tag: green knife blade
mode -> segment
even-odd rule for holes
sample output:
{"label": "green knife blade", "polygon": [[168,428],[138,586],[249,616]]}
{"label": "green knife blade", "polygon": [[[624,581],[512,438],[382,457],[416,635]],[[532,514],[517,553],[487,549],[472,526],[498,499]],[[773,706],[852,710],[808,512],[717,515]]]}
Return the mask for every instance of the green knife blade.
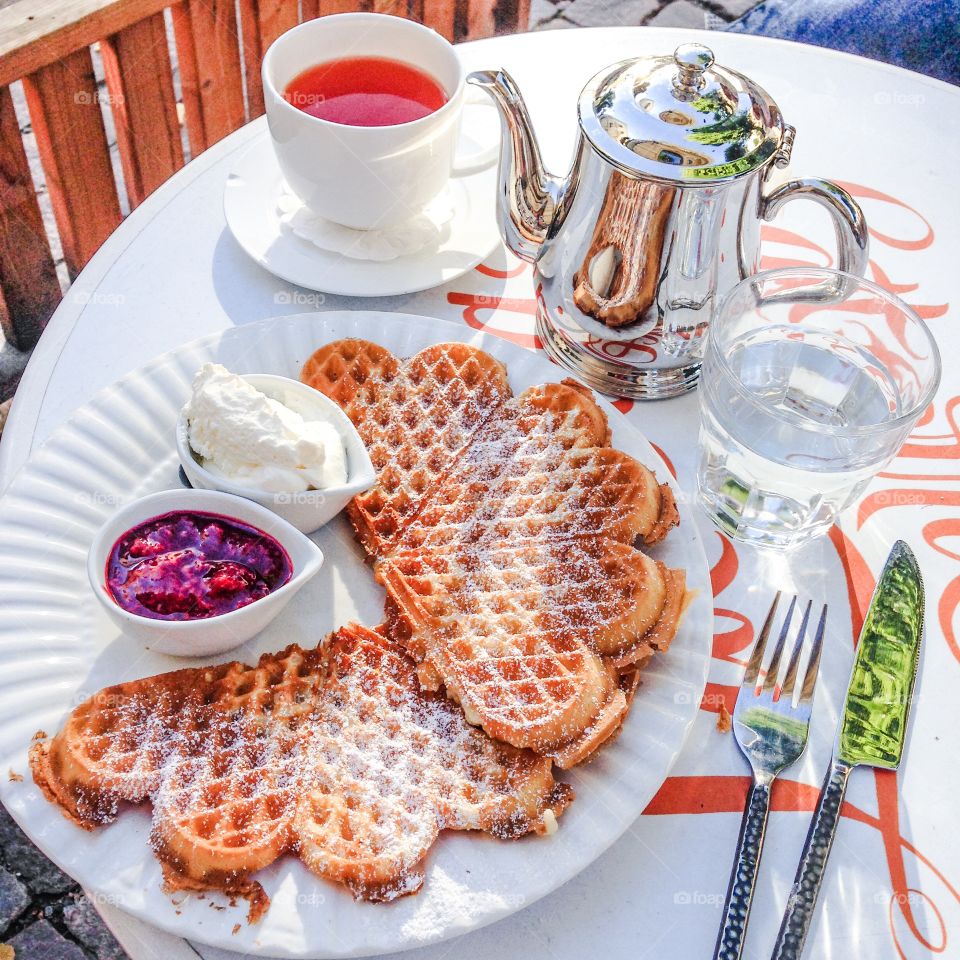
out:
{"label": "green knife blade", "polygon": [[898,540],[891,551],[877,584],[861,631],[838,737],[838,758],[850,765],[865,764],[894,770],[901,761],[919,657],[924,615],[924,588],[916,558],[906,543]]}
{"label": "green knife blade", "polygon": [[918,663],[924,619],[924,588],[915,555],[903,541],[896,541],[877,583],[860,636],[836,745],[810,826],[771,960],[800,960],[813,915],[827,862],[839,821],[849,775],[855,766],[863,764],[895,770],[902,756]]}

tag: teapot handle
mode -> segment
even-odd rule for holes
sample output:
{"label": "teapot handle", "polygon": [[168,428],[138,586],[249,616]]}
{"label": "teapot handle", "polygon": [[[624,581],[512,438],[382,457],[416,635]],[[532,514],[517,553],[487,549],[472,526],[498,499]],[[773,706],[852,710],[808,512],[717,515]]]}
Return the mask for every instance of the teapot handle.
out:
{"label": "teapot handle", "polygon": [[[786,202],[804,198],[815,202],[827,209],[833,220],[837,244],[837,270],[859,277],[863,276],[868,264],[868,233],[865,218],[859,205],[851,194],[833,182],[819,178],[800,178],[785,182],[760,200],[760,216],[765,220],[772,220]],[[814,293],[813,299],[827,302],[845,299],[848,284],[841,279],[823,284],[820,290]],[[804,293],[805,298],[811,294],[807,289]]]}

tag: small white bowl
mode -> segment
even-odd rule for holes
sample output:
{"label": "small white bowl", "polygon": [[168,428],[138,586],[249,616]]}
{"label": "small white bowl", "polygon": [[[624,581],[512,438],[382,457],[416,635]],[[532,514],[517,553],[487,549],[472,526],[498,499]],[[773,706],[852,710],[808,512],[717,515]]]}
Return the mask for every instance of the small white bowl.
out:
{"label": "small white bowl", "polygon": [[[317,574],[323,564],[323,553],[311,540],[271,511],[247,499],[216,491],[179,489],[148,495],[121,508],[96,532],[88,554],[87,571],[91,587],[106,612],[125,634],[143,642],[154,651],[183,656],[206,656],[230,650],[256,635],[280,612],[307,581]],[[127,611],[115,601],[106,583],[106,568],[109,556],[117,540],[129,530],[152,518],[175,511],[185,511],[220,515],[257,528],[274,537],[286,549],[292,564],[292,574],[289,581],[270,594],[236,610],[208,618],[180,621],[152,619]]]}
{"label": "small white bowl", "polygon": [[365,446],[351,421],[336,403],[310,386],[286,377],[264,374],[243,375],[252,386],[308,419],[326,419],[332,422],[343,440],[346,455],[347,481],[345,485],[319,490],[279,493],[260,490],[227,481],[204,468],[189,443],[187,419],[182,410],[178,420],[176,441],[178,453],[185,473],[191,484],[198,489],[219,490],[252,500],[273,511],[304,533],[310,533],[320,528],[340,512],[355,495],[370,488],[376,480],[376,474]]}

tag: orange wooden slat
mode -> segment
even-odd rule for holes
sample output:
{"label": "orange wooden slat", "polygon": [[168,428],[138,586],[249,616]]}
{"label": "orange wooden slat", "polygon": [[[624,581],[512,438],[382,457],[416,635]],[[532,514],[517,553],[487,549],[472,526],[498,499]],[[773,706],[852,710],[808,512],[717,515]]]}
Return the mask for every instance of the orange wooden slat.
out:
{"label": "orange wooden slat", "polygon": [[415,11],[414,16],[452,42],[454,38],[456,5],[455,0],[422,0],[422,10],[418,15]]}
{"label": "orange wooden slat", "polygon": [[265,109],[261,79],[259,73],[264,50],[261,48],[258,9],[259,5],[258,0],[238,0],[238,6],[242,44],[243,67],[246,84],[248,112],[251,119],[262,115]]}
{"label": "orange wooden slat", "polygon": [[84,47],[24,78],[24,89],[68,270],[74,277],[120,221],[121,215],[105,134],[90,50]]}
{"label": "orange wooden slat", "polygon": [[275,39],[298,23],[298,0],[239,0],[243,43],[244,65],[249,110],[251,119],[262,114],[264,110],[262,84],[260,71],[263,55]]}
{"label": "orange wooden slat", "polygon": [[319,4],[319,0],[301,0],[301,22],[316,18],[320,15]]}
{"label": "orange wooden slat", "polygon": [[163,13],[158,13],[113,35],[100,44],[126,187],[131,206],[136,206],[183,165],[184,160]]}
{"label": "orange wooden slat", "polygon": [[466,35],[465,39],[470,40],[480,39],[493,36],[495,32],[494,9],[496,5],[495,0],[467,0]]}
{"label": "orange wooden slat", "polygon": [[409,10],[407,0],[373,0],[371,9],[375,12],[392,15],[405,18],[409,17]]}
{"label": "orange wooden slat", "polygon": [[[186,32],[185,28],[189,25],[196,65],[196,83],[199,95],[205,144],[209,146],[231,133],[245,122],[237,16],[234,0],[182,0],[187,16],[175,17],[175,32],[179,18],[181,34]],[[179,35],[177,41],[178,51],[181,44]]]}
{"label": "orange wooden slat", "polygon": [[277,37],[297,24],[298,20],[298,5],[297,0],[256,0],[260,30],[261,49],[264,53]]}
{"label": "orange wooden slat", "polygon": [[4,86],[64,57],[82,47],[88,46],[132,24],[161,11],[172,0],[30,0],[5,4],[0,10],[0,86]]}
{"label": "orange wooden slat", "polygon": [[371,0],[320,0],[319,5],[319,15],[325,15],[345,12],[368,11],[372,9]]}
{"label": "orange wooden slat", "polygon": [[200,92],[199,74],[192,22],[188,5],[185,0],[170,8],[171,18],[179,67],[181,94],[191,156],[195,157],[207,148],[208,142],[204,124]]}
{"label": "orange wooden slat", "polygon": [[6,321],[4,329],[12,344],[23,351],[34,346],[47,321],[61,299],[61,292],[37,200],[9,88],[0,88],[0,291],[5,305]]}

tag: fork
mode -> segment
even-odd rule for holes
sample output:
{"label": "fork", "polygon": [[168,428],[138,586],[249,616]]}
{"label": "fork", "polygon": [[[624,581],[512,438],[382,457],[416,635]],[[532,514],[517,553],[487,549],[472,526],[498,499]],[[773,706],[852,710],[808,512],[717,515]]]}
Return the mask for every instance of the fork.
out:
{"label": "fork", "polygon": [[733,725],[738,745],[752,767],[753,781],[748,793],[739,835],[735,864],[731,875],[724,905],[723,920],[715,948],[714,960],[737,960],[741,956],[767,824],[772,783],[781,772],[800,757],[805,749],[816,681],[820,663],[828,605],[823,605],[797,703],[793,703],[801,655],[810,617],[812,600],[807,602],[791,651],[785,677],[778,683],[780,668],[798,601],[797,595],[792,598],[767,670],[760,669],[781,595],[777,592],[748,661],[733,717]]}

